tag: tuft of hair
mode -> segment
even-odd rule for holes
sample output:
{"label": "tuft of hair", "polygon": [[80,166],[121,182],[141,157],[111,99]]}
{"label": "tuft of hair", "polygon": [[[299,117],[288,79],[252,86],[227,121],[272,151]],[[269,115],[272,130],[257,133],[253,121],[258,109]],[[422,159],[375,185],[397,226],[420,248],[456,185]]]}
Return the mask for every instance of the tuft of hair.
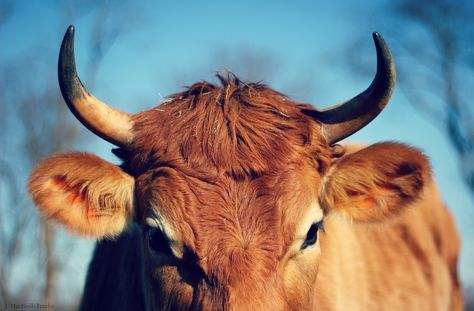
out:
{"label": "tuft of hair", "polygon": [[190,169],[193,173],[203,172],[208,176],[213,173],[230,175],[237,179],[252,178],[286,165],[305,154],[321,163],[328,163],[330,159],[327,143],[321,134],[317,123],[300,111],[311,106],[295,103],[284,95],[261,83],[246,83],[228,72],[227,75],[216,74],[222,86],[204,82],[196,83],[180,93],[173,95],[159,107],[134,115],[134,128],[135,136],[133,148],[135,152],[130,159],[130,169],[139,173],[158,163],[170,165],[176,164]]}
{"label": "tuft of hair", "polygon": [[134,179],[116,166],[103,160],[96,156],[85,153],[75,152],[50,157],[38,165],[31,174],[29,182],[29,191],[41,214],[48,218],[58,222],[72,232],[84,236],[99,238],[106,237],[113,237],[121,233],[127,225],[128,220],[132,218],[133,209]]}
{"label": "tuft of hair", "polygon": [[345,156],[335,162],[323,179],[320,195],[320,204],[327,213],[335,212],[355,221],[380,221],[400,213],[406,207],[421,197],[425,186],[432,177],[428,160],[419,150],[399,143],[387,142],[375,144],[354,153]]}

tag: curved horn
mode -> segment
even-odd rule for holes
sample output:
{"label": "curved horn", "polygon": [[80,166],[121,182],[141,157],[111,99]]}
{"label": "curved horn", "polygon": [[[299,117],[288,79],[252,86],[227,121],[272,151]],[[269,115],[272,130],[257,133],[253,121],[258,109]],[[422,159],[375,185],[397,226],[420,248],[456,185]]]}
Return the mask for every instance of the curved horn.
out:
{"label": "curved horn", "polygon": [[58,66],[58,74],[61,93],[69,108],[78,120],[90,130],[97,135],[111,143],[120,147],[126,147],[133,141],[132,128],[133,123],[130,114],[112,108],[96,98],[87,91],[81,82],[77,74],[75,62],[74,49],[74,25],[68,27],[63,39],[60,52]]}
{"label": "curved horn", "polygon": [[305,112],[322,123],[322,131],[329,144],[333,144],[354,133],[365,126],[377,116],[386,106],[393,92],[396,77],[395,66],[391,53],[382,36],[374,31],[373,36],[377,54],[377,69],[375,77],[369,87],[363,92],[351,99],[338,105],[327,108],[321,111],[312,110]]}

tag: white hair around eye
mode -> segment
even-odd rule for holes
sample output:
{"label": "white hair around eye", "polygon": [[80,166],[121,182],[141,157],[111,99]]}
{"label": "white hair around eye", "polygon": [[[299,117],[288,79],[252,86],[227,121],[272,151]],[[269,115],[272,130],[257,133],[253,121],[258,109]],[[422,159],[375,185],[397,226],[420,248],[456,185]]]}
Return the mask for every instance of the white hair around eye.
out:
{"label": "white hair around eye", "polygon": [[298,252],[302,250],[302,246],[305,242],[311,229],[315,224],[319,228],[322,222],[323,218],[323,212],[317,200],[314,200],[307,209],[304,215],[299,222],[296,227],[296,231],[294,236],[294,240],[290,249],[294,253]]}
{"label": "white hair around eye", "polygon": [[155,208],[150,208],[151,211],[149,216],[145,218],[145,225],[156,229],[160,230],[166,238],[173,254],[177,259],[182,259],[184,253],[183,246],[171,224],[161,215],[157,212]]}

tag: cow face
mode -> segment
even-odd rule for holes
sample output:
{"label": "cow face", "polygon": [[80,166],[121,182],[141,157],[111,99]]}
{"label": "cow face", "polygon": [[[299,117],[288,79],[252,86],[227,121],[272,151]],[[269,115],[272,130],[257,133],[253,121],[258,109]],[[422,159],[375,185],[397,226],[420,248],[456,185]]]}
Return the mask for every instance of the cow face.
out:
{"label": "cow face", "polygon": [[[123,159],[123,166],[119,167],[87,153],[72,153],[51,157],[40,164],[32,174],[29,187],[32,195],[42,214],[59,222],[74,233],[95,238],[112,238],[124,231],[131,220],[140,223],[143,233],[145,266],[152,303],[158,309],[215,309],[278,310],[311,308],[320,255],[319,239],[324,238],[324,218],[337,215],[359,222],[378,222],[397,214],[419,196],[429,175],[427,160],[417,150],[395,143],[377,144],[343,157],[341,147],[333,144],[366,124],[384,107],[391,93],[393,68],[382,40],[377,47],[379,59],[377,76],[370,88],[344,105],[324,111],[317,111],[307,105],[301,105],[264,85],[256,83],[244,83],[232,76],[220,77],[222,86],[199,82],[181,93],[172,96],[157,108],[135,115],[124,114],[107,106],[87,93],[77,77],[73,63],[63,59],[72,56],[72,29],[68,29],[63,44],[60,59],[60,82],[65,100],[80,120],[100,136],[118,145],[114,153]],[[98,108],[93,114],[89,109],[91,105]]]}
{"label": "cow face", "polygon": [[301,112],[301,107],[275,91],[259,84],[242,84],[237,79],[223,79],[223,86],[219,87],[205,83],[195,85],[156,109],[135,116],[136,133],[132,155],[119,152],[125,158],[126,168],[136,176],[136,196],[137,216],[144,228],[148,275],[152,275],[153,293],[155,305],[187,308],[218,309],[221,305],[237,309],[284,309],[297,303],[308,303],[312,288],[303,284],[313,284],[316,277],[319,250],[317,242],[319,230],[322,226],[323,212],[318,203],[318,192],[321,180],[320,172],[327,170],[331,157],[329,148],[318,130],[318,125]]}
{"label": "cow face", "polygon": [[137,201],[144,213],[142,217],[144,232],[146,266],[152,287],[152,295],[156,306],[170,306],[174,309],[196,307],[200,309],[218,309],[222,306],[239,309],[279,310],[302,303],[308,305],[312,287],[304,284],[314,284],[317,272],[319,251],[318,232],[322,227],[323,213],[316,200],[316,192],[311,186],[318,182],[319,176],[313,171],[303,172],[302,168],[294,167],[295,171],[286,171],[276,176],[262,176],[253,180],[237,181],[230,178],[217,179],[212,184],[183,174],[178,169],[160,168],[158,174],[150,183],[146,176],[142,181],[146,186],[137,195]]}

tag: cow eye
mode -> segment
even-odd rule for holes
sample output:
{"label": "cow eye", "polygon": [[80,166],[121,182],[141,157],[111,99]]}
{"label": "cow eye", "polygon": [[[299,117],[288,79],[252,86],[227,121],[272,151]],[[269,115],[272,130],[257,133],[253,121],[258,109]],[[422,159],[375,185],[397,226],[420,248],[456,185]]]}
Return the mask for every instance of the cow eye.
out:
{"label": "cow eye", "polygon": [[172,251],[169,245],[169,241],[161,230],[157,228],[148,226],[146,227],[145,228],[145,236],[147,240],[148,245],[151,250],[157,253],[172,255]]}
{"label": "cow eye", "polygon": [[312,224],[307,233],[306,238],[301,247],[301,250],[303,250],[310,246],[314,245],[315,244],[317,240],[318,234],[319,229],[323,229],[323,223],[321,220],[320,222]]}

